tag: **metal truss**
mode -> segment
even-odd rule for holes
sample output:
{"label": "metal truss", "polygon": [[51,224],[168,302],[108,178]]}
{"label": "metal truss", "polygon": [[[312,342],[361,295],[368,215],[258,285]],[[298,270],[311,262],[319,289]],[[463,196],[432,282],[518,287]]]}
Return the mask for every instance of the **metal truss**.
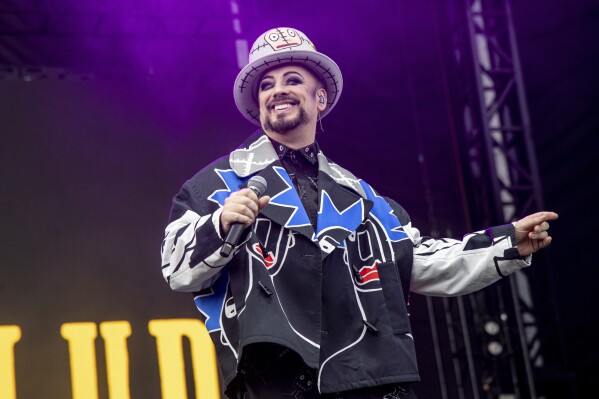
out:
{"label": "metal truss", "polygon": [[[477,205],[471,210],[473,219],[486,224],[510,223],[528,214],[544,209],[538,169],[534,149],[521,69],[509,0],[462,0],[460,7],[465,13],[459,19],[465,29],[456,34],[455,53],[459,69],[469,71],[469,93],[464,97],[463,108],[466,159],[470,167],[473,193],[471,201]],[[536,370],[544,368],[539,328],[527,274],[518,271],[496,286],[469,296],[465,303],[460,301],[456,312],[463,322],[465,313],[472,312],[468,321],[462,323],[462,338],[466,341],[469,328],[474,334],[469,345],[481,350],[466,356],[472,387],[472,397],[498,397],[537,398]]]}
{"label": "metal truss", "polygon": [[[479,143],[475,140],[471,143],[484,149],[487,171],[496,220],[503,223],[509,223],[536,210],[543,209],[540,181],[530,130],[530,124],[513,24],[508,0],[466,0],[466,12],[473,67],[478,95],[478,122],[471,125],[477,127]],[[538,327],[536,322],[529,283],[526,274],[519,272],[509,277],[509,300],[501,294],[501,287],[497,287],[497,297],[499,301],[499,320],[509,318],[506,307],[512,305],[514,322],[506,325],[510,330],[503,332],[506,349],[514,354],[505,360],[512,376],[513,392],[521,396],[525,387],[530,398],[537,398],[535,380],[531,363],[534,358],[537,367],[543,367],[543,359],[539,355]],[[526,380],[521,382],[516,364],[515,356],[519,350]],[[512,330],[512,323],[516,328]]]}
{"label": "metal truss", "polygon": [[467,1],[467,19],[473,64],[478,92],[478,105],[481,118],[480,128],[487,158],[493,197],[496,213],[495,217],[500,221],[511,222],[538,209],[543,209],[543,204],[538,169],[531,136],[529,116],[524,91],[524,87],[509,4],[508,0],[481,1]]}
{"label": "metal truss", "polygon": [[[463,114],[461,142],[465,160],[471,170],[466,180],[469,207],[464,206],[467,227],[472,228],[470,220],[477,226],[488,226],[509,223],[543,207],[538,173],[530,133],[530,127],[510,10],[507,0],[460,0],[447,5],[443,16],[435,20],[447,23],[452,37],[441,39],[443,29],[437,29],[439,58],[446,48],[439,42],[450,39],[456,78],[449,83],[462,100],[457,111]],[[538,325],[527,276],[519,272],[487,289],[463,297],[438,299],[426,298],[441,395],[442,399],[491,398],[538,398],[535,371],[544,365]],[[423,171],[426,193],[432,190]],[[434,225],[435,217],[429,214],[430,223]],[[444,9],[441,4],[431,9]]]}

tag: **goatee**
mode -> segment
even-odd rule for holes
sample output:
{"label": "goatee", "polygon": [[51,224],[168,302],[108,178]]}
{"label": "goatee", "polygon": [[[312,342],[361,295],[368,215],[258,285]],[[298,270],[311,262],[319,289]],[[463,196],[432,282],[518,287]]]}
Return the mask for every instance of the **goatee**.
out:
{"label": "goatee", "polygon": [[288,118],[284,115],[279,115],[275,117],[274,122],[271,118],[267,117],[265,123],[267,130],[278,133],[285,133],[294,129],[302,125],[307,123],[309,119],[305,110],[300,106],[297,116],[293,118]]}

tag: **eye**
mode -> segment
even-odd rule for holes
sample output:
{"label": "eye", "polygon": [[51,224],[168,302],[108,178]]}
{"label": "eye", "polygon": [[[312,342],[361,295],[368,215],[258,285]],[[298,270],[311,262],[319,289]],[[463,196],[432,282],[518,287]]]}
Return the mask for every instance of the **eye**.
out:
{"label": "eye", "polygon": [[279,38],[279,34],[275,33],[272,33],[269,35],[269,39],[272,41],[277,41]]}
{"label": "eye", "polygon": [[272,83],[268,81],[264,81],[260,83],[259,88],[260,91],[264,91],[270,89],[272,87]]}
{"label": "eye", "polygon": [[303,81],[299,78],[297,77],[290,77],[287,81],[288,84],[293,85],[301,84],[302,82]]}
{"label": "eye", "polygon": [[288,34],[289,36],[294,37],[296,36],[296,32],[292,29],[288,29]]}

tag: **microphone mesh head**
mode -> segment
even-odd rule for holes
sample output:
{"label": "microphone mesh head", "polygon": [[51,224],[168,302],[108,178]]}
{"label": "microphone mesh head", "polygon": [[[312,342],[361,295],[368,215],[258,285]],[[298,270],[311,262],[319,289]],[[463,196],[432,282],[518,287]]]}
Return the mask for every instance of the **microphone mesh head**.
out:
{"label": "microphone mesh head", "polygon": [[260,198],[265,192],[267,188],[267,183],[265,179],[263,177],[259,176],[254,176],[248,180],[248,188],[252,189],[256,194]]}

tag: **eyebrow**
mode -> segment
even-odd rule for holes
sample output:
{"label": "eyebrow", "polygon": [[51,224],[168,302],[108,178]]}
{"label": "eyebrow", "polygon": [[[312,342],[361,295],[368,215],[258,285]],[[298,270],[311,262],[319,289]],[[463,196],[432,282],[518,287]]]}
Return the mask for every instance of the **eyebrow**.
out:
{"label": "eyebrow", "polygon": [[[304,78],[302,74],[296,71],[289,71],[285,73],[284,73],[283,77],[286,77],[291,74],[296,74],[300,76],[302,78]],[[270,75],[264,75],[260,80],[260,82],[264,80],[265,79],[269,78],[274,79],[274,77]]]}

